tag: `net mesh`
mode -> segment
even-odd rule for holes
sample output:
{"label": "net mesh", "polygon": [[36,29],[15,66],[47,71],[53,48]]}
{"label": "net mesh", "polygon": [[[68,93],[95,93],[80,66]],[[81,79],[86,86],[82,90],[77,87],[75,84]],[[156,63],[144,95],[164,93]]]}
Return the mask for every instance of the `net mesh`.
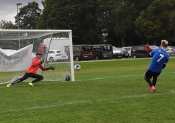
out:
{"label": "net mesh", "polygon": [[[48,70],[50,71],[41,71],[40,68],[37,72],[37,74],[41,74],[44,76],[44,80],[47,81],[64,81],[66,76],[71,74],[71,70],[70,57],[69,53],[65,53],[65,47],[70,46],[71,40],[72,42],[70,35],[69,36],[70,31],[62,31],[64,32],[58,31],[53,31],[53,33],[50,29],[49,31],[31,30],[16,30],[10,31],[4,30],[0,30],[0,51],[1,55],[0,68],[0,83],[6,83],[23,76],[26,70],[26,68],[28,68],[33,57],[35,57],[36,53],[39,52],[43,54],[42,59],[46,60],[45,61],[43,65],[46,68],[54,65],[55,69],[54,71]],[[27,81],[32,81],[33,79],[29,78],[31,79],[24,80]],[[19,59],[17,63],[17,60],[14,59]]]}

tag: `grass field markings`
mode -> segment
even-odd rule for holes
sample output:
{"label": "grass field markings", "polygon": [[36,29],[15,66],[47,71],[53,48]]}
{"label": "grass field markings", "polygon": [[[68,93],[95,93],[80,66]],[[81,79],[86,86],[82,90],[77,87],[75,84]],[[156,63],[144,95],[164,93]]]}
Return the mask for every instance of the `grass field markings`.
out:
{"label": "grass field markings", "polygon": [[[138,98],[145,97],[152,96],[152,94],[144,94],[142,95],[134,95],[126,96],[122,96],[118,98],[106,99],[99,99],[95,101],[103,101],[107,100],[105,101],[116,100],[127,99]],[[168,92],[158,93],[154,93],[153,95],[159,96],[160,95],[174,94],[175,94],[175,90],[169,90]]]}
{"label": "grass field markings", "polygon": [[[74,63],[85,62],[98,62],[111,61],[115,61],[128,60],[142,60],[146,59],[151,60],[153,58],[133,58],[131,57],[129,58],[115,59],[109,59],[103,60],[105,59],[101,60],[96,60],[84,61],[80,61]],[[174,56],[169,57],[173,59],[174,58],[175,58]]]}
{"label": "grass field markings", "polygon": [[[113,78],[125,78],[134,77],[141,76],[143,78],[144,71],[142,75],[136,75],[122,76],[117,76],[113,77],[99,78],[88,79],[82,80],[75,80],[77,81],[81,81],[94,80],[99,80]],[[160,73],[163,74],[171,74],[175,73],[175,72],[172,72],[168,73]]]}
{"label": "grass field markings", "polygon": [[79,80],[75,80],[78,81],[82,81],[95,80],[99,80],[113,78],[111,79],[118,78],[126,78],[131,77],[144,76],[142,75],[132,75],[128,76],[119,76],[115,77],[117,76],[113,77],[109,77],[103,78],[97,78],[89,79]]}
{"label": "grass field markings", "polygon": [[167,95],[168,94],[175,94],[175,90],[169,90],[169,91],[161,93],[148,94],[138,95],[122,96],[117,98],[105,99],[89,100],[77,101],[71,102],[67,102],[60,104],[55,104],[47,105],[37,106],[26,108],[11,109],[7,110],[0,111],[0,114],[12,112],[14,112],[26,110],[41,109],[56,107],[70,105],[74,105],[86,103],[100,102],[105,101],[114,101],[124,99],[128,99],[139,98],[151,96]]}
{"label": "grass field markings", "polygon": [[[74,82],[78,81],[76,82],[82,81],[95,80],[100,80],[112,78],[114,79],[115,78],[124,78],[133,77],[142,76],[143,79],[143,75],[130,75],[128,76],[118,76],[112,77],[98,78],[87,79],[81,80],[75,80]],[[66,83],[63,81],[58,81],[60,82],[56,81],[51,81],[47,82],[41,82],[39,83],[44,84],[57,83]],[[175,73],[175,72],[172,72],[168,73],[160,73],[165,75],[166,74],[170,74]],[[0,83],[0,85],[6,84],[10,82],[6,82],[4,83]],[[6,88],[6,86],[1,86],[3,87],[0,87],[1,88]],[[20,86],[26,86],[24,85],[17,85]],[[67,81],[66,80],[66,82],[67,82]],[[70,82],[71,82],[71,81],[70,80]]]}
{"label": "grass field markings", "polygon": [[108,59],[104,60],[106,59],[101,60],[97,60],[83,61],[79,61],[74,63],[78,63],[81,62],[79,63],[84,62],[103,62],[108,61],[106,62],[111,61],[115,61],[128,60],[133,60],[146,59],[152,59],[150,58],[134,58],[130,57],[132,58],[128,58],[116,59]]}
{"label": "grass field markings", "polygon": [[[125,78],[132,77],[141,76],[139,75],[131,75],[129,76],[122,76],[114,77],[100,78],[87,79],[81,80],[76,80],[73,82],[77,82],[75,81],[79,82],[83,81],[96,80],[102,80],[112,78]],[[51,81],[53,82],[50,81],[48,82],[40,82],[40,84],[48,84],[53,83],[57,83],[59,82],[55,81]],[[6,88],[6,86],[1,86],[3,87],[0,87],[1,88]],[[8,84],[6,83],[0,83],[1,85],[4,84]],[[58,83],[65,83],[64,81],[62,82],[58,81],[60,82]],[[24,85],[17,85],[20,86],[26,86]],[[70,82],[71,82],[71,81],[70,80]]]}

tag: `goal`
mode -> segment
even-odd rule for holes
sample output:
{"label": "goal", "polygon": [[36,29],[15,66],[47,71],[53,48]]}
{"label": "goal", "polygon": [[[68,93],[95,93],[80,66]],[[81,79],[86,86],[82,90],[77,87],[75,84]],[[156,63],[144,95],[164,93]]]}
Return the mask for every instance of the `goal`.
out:
{"label": "goal", "polygon": [[[41,74],[45,77],[43,81],[75,81],[74,72],[74,68],[72,48],[72,31],[70,30],[6,30],[2,29],[1,31],[0,29],[0,84],[9,82],[16,78],[21,77],[23,76],[26,70],[29,66],[31,62],[33,57],[35,57],[36,53],[39,52],[43,54],[42,58],[45,62],[43,64],[45,67],[54,66],[56,70],[52,71],[41,71],[40,68],[37,72],[37,74]],[[66,48],[69,48],[69,54],[67,51],[66,53]],[[29,78],[28,80],[24,80],[27,81],[31,81]]]}

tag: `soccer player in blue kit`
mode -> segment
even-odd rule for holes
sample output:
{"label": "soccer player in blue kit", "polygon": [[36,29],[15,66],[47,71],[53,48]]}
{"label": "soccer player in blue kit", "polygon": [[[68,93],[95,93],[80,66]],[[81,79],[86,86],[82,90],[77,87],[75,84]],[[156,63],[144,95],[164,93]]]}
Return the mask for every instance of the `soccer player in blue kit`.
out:
{"label": "soccer player in blue kit", "polygon": [[[168,41],[164,40],[161,40],[161,43],[160,47],[155,49],[151,52],[150,53],[151,57],[152,55],[152,60],[149,67],[148,68],[144,74],[144,78],[151,88],[151,91],[154,92],[156,90],[155,85],[156,87],[157,78],[165,67],[166,67],[167,62],[168,64],[169,57],[168,52],[167,54],[166,49],[168,45]],[[152,80],[151,82],[151,78],[153,78]]]}

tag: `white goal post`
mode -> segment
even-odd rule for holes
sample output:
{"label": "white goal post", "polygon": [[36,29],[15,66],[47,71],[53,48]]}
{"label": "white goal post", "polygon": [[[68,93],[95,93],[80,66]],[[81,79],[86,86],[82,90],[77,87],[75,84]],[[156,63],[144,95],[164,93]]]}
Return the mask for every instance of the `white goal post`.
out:
{"label": "white goal post", "polygon": [[[42,57],[45,61],[43,65],[46,67],[53,66],[56,68],[54,71],[49,71],[43,72],[40,70],[36,72],[39,74],[43,74],[45,82],[46,81],[75,81],[74,70],[73,52],[72,45],[72,30],[27,30],[19,29],[21,30],[5,29],[0,29],[0,84],[5,83],[10,81],[16,77],[23,76],[26,70],[29,66],[32,59],[35,55],[38,52],[42,53],[44,57]],[[69,53],[65,52],[66,48],[69,48]]]}

